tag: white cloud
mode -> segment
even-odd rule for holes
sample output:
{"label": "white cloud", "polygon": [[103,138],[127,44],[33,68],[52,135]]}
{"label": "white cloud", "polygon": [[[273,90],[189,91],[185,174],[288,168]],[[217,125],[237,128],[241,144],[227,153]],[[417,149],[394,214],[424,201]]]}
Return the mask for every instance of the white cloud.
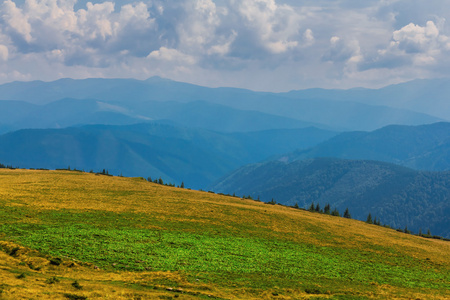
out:
{"label": "white cloud", "polygon": [[333,36],[330,40],[330,47],[323,57],[324,62],[325,61],[337,62],[356,63],[361,62],[363,59],[358,41],[354,39],[346,40],[336,36]]}
{"label": "white cloud", "polygon": [[80,28],[80,32],[82,36],[86,36],[90,39],[94,39],[101,38],[104,40],[108,37],[113,35],[113,26],[111,18],[112,14],[114,11],[114,2],[106,2],[97,4],[93,4],[89,1],[87,4],[87,10],[81,9],[77,12],[77,22]]}
{"label": "white cloud", "polygon": [[1,45],[0,43],[0,60],[7,61],[9,56],[9,52],[8,48],[4,45]]}
{"label": "white cloud", "polygon": [[307,28],[303,34],[303,38],[305,42],[305,45],[310,46],[313,44],[314,44],[315,39],[312,30],[308,28],[308,30]]}
{"label": "white cloud", "polygon": [[416,53],[426,51],[431,46],[437,42],[437,38],[439,35],[439,31],[435,25],[433,21],[428,21],[425,27],[422,27],[418,25],[411,23],[397,31],[394,31],[393,36],[394,46],[398,46],[399,49],[403,50],[408,53]]}
{"label": "white cloud", "polygon": [[210,0],[198,0],[194,1],[189,1],[185,2],[184,7],[186,13],[184,19],[177,26],[177,32],[179,36],[180,47],[186,50],[193,51],[203,51],[205,46],[213,43],[216,37],[216,29],[220,22],[215,3]]}
{"label": "white cloud", "polygon": [[152,51],[147,57],[147,58],[152,59],[163,61],[182,63],[183,63],[191,65],[195,63],[196,62],[195,58],[189,55],[183,53],[175,49],[169,49],[165,47],[162,47],[158,50]]}
{"label": "white cloud", "polygon": [[273,0],[244,0],[236,1],[232,0],[232,4],[237,6],[238,12],[243,21],[243,27],[251,31],[251,34],[255,35],[257,42],[265,49],[271,53],[278,54],[283,53],[291,49],[296,48],[299,44],[301,26],[300,22],[302,19],[301,15],[289,5],[279,5]]}
{"label": "white cloud", "polygon": [[28,17],[23,13],[22,9],[18,8],[14,2],[10,0],[4,1],[2,6],[3,10],[2,14],[2,18],[5,22],[7,26],[7,29],[14,31],[22,36],[25,41],[29,42],[32,40],[31,31],[31,26],[28,21]]}
{"label": "white cloud", "polygon": [[[393,32],[391,41],[387,47],[378,51],[378,55],[375,59],[374,67],[379,66],[386,68],[397,68],[409,65],[416,66],[421,68],[438,64],[442,65],[446,65],[450,63],[448,53],[450,49],[449,44],[450,39],[447,35],[442,34],[436,25],[433,21],[428,21],[424,27],[416,24],[411,23]],[[398,64],[391,63],[394,59],[402,63]]]}
{"label": "white cloud", "polygon": [[410,79],[414,77],[450,76],[450,25],[445,20],[450,18],[450,9],[445,0],[434,0],[430,3],[419,0],[311,1],[277,0],[110,0],[106,1],[72,0],[3,0],[0,6],[0,44],[1,82],[19,78],[18,73],[31,78],[48,80],[60,77],[73,77],[118,76],[144,78],[155,74],[200,84],[229,85],[259,89],[280,90],[316,86],[339,87],[374,86]]}
{"label": "white cloud", "polygon": [[237,33],[233,30],[230,36],[228,37],[222,37],[222,39],[218,39],[217,44],[214,45],[209,48],[207,54],[212,55],[217,54],[223,56],[229,53],[231,44],[233,43],[237,35]]}

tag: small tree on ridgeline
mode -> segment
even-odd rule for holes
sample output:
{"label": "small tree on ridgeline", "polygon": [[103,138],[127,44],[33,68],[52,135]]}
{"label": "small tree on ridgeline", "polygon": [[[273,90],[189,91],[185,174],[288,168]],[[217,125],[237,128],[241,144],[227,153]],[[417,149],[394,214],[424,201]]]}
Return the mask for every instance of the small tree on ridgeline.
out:
{"label": "small tree on ridgeline", "polygon": [[327,204],[324,208],[324,213],[326,214],[330,214],[330,211],[331,209],[329,204]]}
{"label": "small tree on ridgeline", "polygon": [[272,198],[272,200],[268,202],[268,204],[275,205],[278,203]]}
{"label": "small tree on ridgeline", "polygon": [[366,223],[371,224],[373,224],[374,223],[372,217],[370,213],[369,213],[367,218]]}
{"label": "small tree on ridgeline", "polygon": [[343,216],[345,218],[351,219],[351,213],[350,215],[349,211],[347,207],[346,209]]}
{"label": "small tree on ridgeline", "polygon": [[381,222],[379,218],[375,218],[374,223],[376,225],[381,226]]}
{"label": "small tree on ridgeline", "polygon": [[408,230],[407,226],[405,226],[404,233],[408,234],[412,233]]}
{"label": "small tree on ridgeline", "polygon": [[321,212],[321,209],[319,204],[318,202],[315,208],[316,213],[317,212]]}
{"label": "small tree on ridgeline", "polygon": [[340,217],[340,214],[338,210],[337,209],[336,207],[331,213],[332,216],[336,216]]}
{"label": "small tree on ridgeline", "polygon": [[184,187],[184,182],[182,182],[180,186],[180,188],[184,188],[185,186]]}
{"label": "small tree on ridgeline", "polygon": [[315,206],[313,201],[312,203],[308,210],[312,212],[315,211]]}

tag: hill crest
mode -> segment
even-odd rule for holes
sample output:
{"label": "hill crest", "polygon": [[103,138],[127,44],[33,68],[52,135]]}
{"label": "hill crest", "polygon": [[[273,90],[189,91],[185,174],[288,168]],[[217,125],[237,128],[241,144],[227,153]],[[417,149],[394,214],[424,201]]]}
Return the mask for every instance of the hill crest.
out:
{"label": "hill crest", "polygon": [[[384,297],[389,294],[401,298],[434,296],[442,299],[448,296],[450,243],[425,239],[357,221],[311,213],[286,207],[208,193],[162,186],[148,182],[141,178],[123,178],[68,171],[10,170],[0,169],[1,239],[8,241],[0,243],[8,258],[1,260],[2,296],[22,295],[28,292],[35,299],[45,294],[63,298],[64,293],[86,297],[108,293],[118,298],[132,295],[145,298],[178,294],[193,298],[201,297],[260,299],[278,297],[289,299],[301,296],[324,296],[333,298]],[[38,250],[41,255],[39,261],[26,257],[28,249]],[[37,280],[41,286],[22,284]],[[84,289],[76,290],[74,280]],[[114,277],[113,282],[104,279]]]}

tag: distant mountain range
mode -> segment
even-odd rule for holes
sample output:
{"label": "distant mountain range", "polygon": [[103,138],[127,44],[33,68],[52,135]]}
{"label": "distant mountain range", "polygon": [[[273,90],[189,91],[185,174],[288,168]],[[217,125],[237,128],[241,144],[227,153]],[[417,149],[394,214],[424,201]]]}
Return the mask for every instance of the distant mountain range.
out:
{"label": "distant mountain range", "polygon": [[273,129],[302,128],[314,126],[321,127],[321,125],[254,111],[247,111],[239,110],[220,105],[204,102],[196,102],[186,103],[150,101],[142,105],[137,105],[132,109],[122,106],[91,99],[73,99],[68,98],[41,105],[36,105],[21,101],[0,101],[0,123],[4,128],[0,127],[0,133],[21,129],[32,128],[63,128],[67,127],[98,124],[107,125],[126,125],[149,122],[156,120],[181,126],[214,130],[220,132],[247,132]]}
{"label": "distant mountain range", "polygon": [[450,170],[450,123],[442,122],[428,125],[414,126],[400,126],[392,125],[370,132],[348,132],[342,133],[310,149],[296,151],[296,152],[284,155],[281,159],[285,161],[291,161],[319,157],[333,157],[347,159],[362,159],[375,160],[393,163],[421,170],[432,170],[436,171],[445,170]]}
{"label": "distant mountain range", "polygon": [[406,226],[417,233],[420,229],[425,233],[429,228],[432,233],[450,238],[450,220],[448,216],[450,212],[450,172],[429,172],[417,171],[392,164],[381,162],[357,160],[342,160],[334,158],[315,158],[301,161],[286,162],[276,161],[255,164],[243,167],[230,174],[212,187],[215,192],[244,195],[267,202],[273,199],[277,202],[286,205],[293,205],[297,203],[300,207],[308,208],[313,202],[323,208],[327,203],[336,208],[342,213],[348,207],[353,218],[365,220],[369,213],[395,228]]}
{"label": "distant mountain range", "polygon": [[[395,106],[395,98],[390,103],[383,100],[369,102],[363,99],[373,99],[378,90],[335,91],[331,90],[307,90],[303,92],[281,93],[267,93],[231,88],[209,88],[153,77],[144,81],[129,79],[87,79],[83,80],[63,79],[52,82],[16,82],[0,85],[0,100],[9,100],[2,104],[2,110],[9,111],[22,104],[10,104],[10,100],[22,101],[44,107],[34,108],[29,105],[23,113],[8,122],[2,120],[0,124],[4,128],[25,128],[30,125],[39,126],[39,109],[46,116],[56,115],[63,107],[51,103],[63,99],[68,106],[67,98],[72,99],[69,105],[76,106],[76,111],[89,111],[86,120],[79,115],[66,115],[72,124],[92,124],[93,113],[100,113],[97,124],[104,122],[108,124],[130,124],[147,120],[158,120],[167,119],[182,125],[213,129],[219,131],[244,131],[280,128],[298,128],[312,126],[332,130],[372,130],[391,124],[415,125],[432,123],[450,118],[450,113],[446,114],[444,109],[437,115],[424,114],[424,110],[413,111],[404,107],[399,108]],[[79,103],[73,103],[73,99],[84,99]],[[28,121],[30,113],[33,117],[34,123]],[[423,99],[427,104],[430,99]]]}
{"label": "distant mountain range", "polygon": [[198,189],[206,187],[214,181],[242,165],[259,161],[271,156],[276,155],[299,148],[307,148],[330,138],[337,133],[314,128],[273,130],[244,133],[222,133],[201,129],[193,129],[178,127],[168,124],[151,123],[122,126],[111,126],[101,125],[62,129],[29,129],[12,132],[0,136],[0,163],[27,168],[74,168],[97,171],[108,169],[111,174],[128,176],[161,177],[165,180],[179,184],[183,181],[189,187]]}
{"label": "distant mountain range", "polygon": [[348,101],[376,105],[381,105],[420,112],[439,117],[446,120],[450,120],[450,78],[443,78],[441,79],[419,79],[404,83],[392,85],[378,89],[367,89],[361,88],[345,90],[309,89],[305,90],[293,91],[282,94],[283,96],[298,99],[325,99],[339,101]]}
{"label": "distant mountain range", "polygon": [[[245,166],[233,172],[213,185],[211,189],[218,192],[257,197],[266,202],[273,198],[282,204],[291,205],[297,203],[303,208],[314,202],[324,206],[327,202],[342,211],[348,206],[357,218],[364,219],[369,212],[378,216],[386,223],[395,227],[403,224],[417,231],[426,227],[450,237],[450,225],[447,215],[450,209],[450,123],[436,123],[431,125],[411,126],[388,126],[372,132],[350,132],[342,133],[309,149],[292,152],[262,163]],[[428,172],[412,170],[398,165],[402,165],[421,170],[445,171],[447,172]]]}
{"label": "distant mountain range", "polygon": [[210,88],[154,77],[143,81],[131,79],[63,79],[52,82],[16,82],[0,85],[0,163],[27,168],[72,168],[97,171],[105,169],[114,175],[152,177],[198,189],[204,189],[216,182],[214,191],[252,195],[268,202],[271,198],[285,204],[309,205],[312,200],[324,206],[326,201],[342,210],[348,205],[356,217],[362,219],[369,212],[395,227],[407,225],[413,230],[430,228],[434,233],[449,236],[448,211],[448,172],[437,173],[424,171],[450,171],[450,123],[444,122],[450,120],[450,79],[420,80],[375,90],[367,89],[335,90],[313,89],[283,93],[270,93],[231,88]]}

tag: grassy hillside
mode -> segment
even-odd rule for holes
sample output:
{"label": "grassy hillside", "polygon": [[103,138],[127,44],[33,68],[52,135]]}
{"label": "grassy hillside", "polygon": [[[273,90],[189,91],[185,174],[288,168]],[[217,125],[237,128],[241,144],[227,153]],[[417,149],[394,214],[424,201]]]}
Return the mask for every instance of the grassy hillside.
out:
{"label": "grassy hillside", "polygon": [[356,221],[306,212],[285,207],[207,193],[167,187],[151,183],[139,178],[124,178],[65,171],[40,171],[0,169],[0,249],[0,298],[5,299],[102,299],[303,299],[444,299],[450,297],[450,242],[424,239]]}
{"label": "grassy hillside", "polygon": [[271,161],[245,166],[237,170],[212,187],[213,191],[241,195],[249,195],[255,200],[258,196],[263,202],[268,202],[274,199],[280,204],[292,206],[296,204],[306,209],[313,202],[323,208],[327,203],[336,208],[342,213],[349,207],[353,218],[365,221],[369,213],[378,217],[385,224],[402,229],[406,226],[417,234],[421,228],[424,233],[429,229],[434,234],[450,238],[450,220],[448,216],[450,212],[450,172],[429,172],[419,171],[388,163],[374,161],[354,160],[345,160],[333,158],[317,158],[291,162]]}

